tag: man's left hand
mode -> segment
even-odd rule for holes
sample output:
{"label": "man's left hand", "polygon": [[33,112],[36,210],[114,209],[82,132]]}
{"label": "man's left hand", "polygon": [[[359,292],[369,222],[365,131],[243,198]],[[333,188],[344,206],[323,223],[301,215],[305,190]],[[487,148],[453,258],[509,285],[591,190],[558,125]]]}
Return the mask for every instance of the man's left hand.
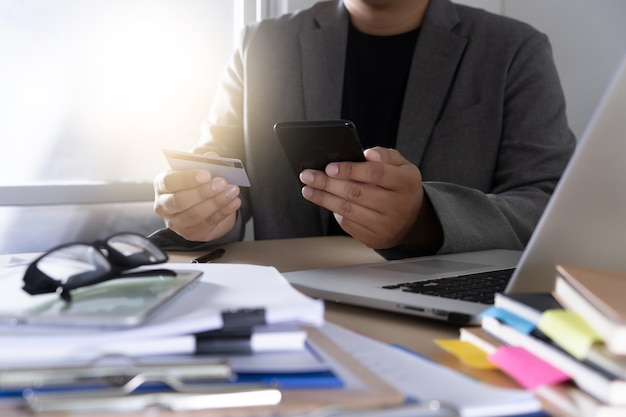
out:
{"label": "man's left hand", "polygon": [[424,203],[424,196],[421,173],[418,167],[406,160],[397,150],[375,147],[365,151],[366,162],[335,162],[327,165],[324,172],[307,169],[300,173],[300,180],[306,185],[301,189],[304,198],[331,211],[342,228],[349,234],[369,247],[376,249],[383,249],[392,247],[402,243],[407,235],[414,227]]}

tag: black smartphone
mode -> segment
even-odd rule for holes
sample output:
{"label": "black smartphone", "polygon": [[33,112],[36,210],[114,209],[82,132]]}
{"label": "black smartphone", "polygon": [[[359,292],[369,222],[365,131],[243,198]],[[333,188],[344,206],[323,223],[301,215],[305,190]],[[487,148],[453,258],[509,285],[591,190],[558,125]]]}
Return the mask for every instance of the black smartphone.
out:
{"label": "black smartphone", "polygon": [[351,121],[339,119],[335,120],[313,121],[292,121],[278,122],[273,126],[278,140],[284,151],[296,176],[299,177],[300,172],[305,169],[323,170],[328,163],[345,161],[358,162],[365,161],[362,147],[358,138],[356,127]]}

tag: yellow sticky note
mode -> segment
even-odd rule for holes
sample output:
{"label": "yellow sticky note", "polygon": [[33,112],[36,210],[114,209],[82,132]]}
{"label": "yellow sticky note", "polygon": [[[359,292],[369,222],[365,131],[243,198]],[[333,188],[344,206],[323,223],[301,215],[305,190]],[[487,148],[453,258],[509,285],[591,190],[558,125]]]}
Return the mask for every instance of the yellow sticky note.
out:
{"label": "yellow sticky note", "polygon": [[455,339],[451,340],[435,339],[435,343],[443,349],[454,355],[466,364],[474,368],[483,369],[497,369],[497,366],[487,359],[488,353],[468,342]]}
{"label": "yellow sticky note", "polygon": [[539,323],[538,328],[556,343],[573,356],[580,360],[585,359],[593,343],[602,342],[601,337],[589,326],[581,316],[576,313],[565,310],[547,310],[542,316]]}

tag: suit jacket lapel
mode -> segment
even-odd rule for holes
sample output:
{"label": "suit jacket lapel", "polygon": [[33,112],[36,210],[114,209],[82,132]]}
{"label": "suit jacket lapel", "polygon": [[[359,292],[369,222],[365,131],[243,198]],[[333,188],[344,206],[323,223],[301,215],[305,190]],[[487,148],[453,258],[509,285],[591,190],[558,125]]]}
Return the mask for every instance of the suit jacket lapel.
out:
{"label": "suit jacket lapel", "polygon": [[467,43],[466,39],[452,34],[451,30],[459,19],[453,7],[449,2],[441,0],[431,0],[421,29],[414,54],[401,116],[396,145],[397,149],[408,159],[419,166],[421,160],[432,131],[443,106],[461,57]]}
{"label": "suit jacket lapel", "polygon": [[322,10],[309,24],[309,29],[302,32],[300,36],[302,71],[305,106],[305,112],[307,119],[314,120],[335,119],[340,117],[342,96],[346,46],[347,42],[348,16],[340,0],[335,8],[329,7]]}
{"label": "suit jacket lapel", "polygon": [[[300,39],[305,112],[307,120],[316,120],[335,119],[340,118],[343,89],[343,83],[348,24],[348,16],[340,0],[335,8],[326,8],[309,22],[310,28],[300,33]],[[330,214],[328,210],[319,208],[321,225],[323,233],[327,234]]]}

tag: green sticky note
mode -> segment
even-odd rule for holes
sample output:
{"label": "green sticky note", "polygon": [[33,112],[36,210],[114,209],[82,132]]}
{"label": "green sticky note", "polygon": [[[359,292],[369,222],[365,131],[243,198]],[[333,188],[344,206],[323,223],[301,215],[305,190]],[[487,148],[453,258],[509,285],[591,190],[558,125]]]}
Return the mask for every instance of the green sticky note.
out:
{"label": "green sticky note", "polygon": [[593,330],[581,316],[576,313],[565,310],[549,310],[544,312],[539,323],[538,328],[556,343],[573,356],[579,360],[585,359],[593,343],[602,342],[602,338]]}

